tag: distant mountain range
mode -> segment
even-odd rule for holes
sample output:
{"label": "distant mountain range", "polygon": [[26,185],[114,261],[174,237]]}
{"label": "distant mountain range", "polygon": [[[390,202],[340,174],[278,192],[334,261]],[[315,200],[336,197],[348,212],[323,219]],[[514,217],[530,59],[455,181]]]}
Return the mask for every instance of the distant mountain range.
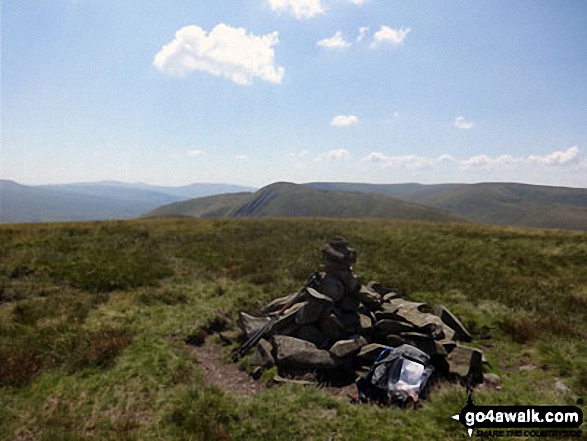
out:
{"label": "distant mountain range", "polygon": [[303,217],[372,218],[437,221],[442,222],[451,221],[544,228],[587,230],[587,189],[543,186],[511,183],[450,184],[426,185],[413,183],[401,184],[328,183],[318,182],[305,184],[275,183],[260,189],[224,184],[195,184],[179,187],[166,187],[137,183],[132,184],[113,181],[39,186],[28,186],[0,179],[0,223],[103,220],[108,219],[130,219],[140,217]]}
{"label": "distant mountain range", "polygon": [[255,190],[255,188],[223,184],[195,184],[178,187],[168,187],[156,186],[140,183],[133,184],[113,181],[36,186],[22,185],[10,180],[0,180],[0,223],[15,223],[120,219],[130,219],[135,218],[161,205],[183,200],[211,195]]}
{"label": "distant mountain range", "polygon": [[235,217],[300,217],[344,217],[430,220],[435,221],[469,221],[488,224],[560,229],[587,230],[587,189],[555,187],[510,183],[454,184],[424,185],[412,183],[403,184],[312,183],[300,185],[285,183],[277,183],[263,188],[254,193],[245,193],[221,196],[214,196],[167,205],[150,212],[147,216]]}

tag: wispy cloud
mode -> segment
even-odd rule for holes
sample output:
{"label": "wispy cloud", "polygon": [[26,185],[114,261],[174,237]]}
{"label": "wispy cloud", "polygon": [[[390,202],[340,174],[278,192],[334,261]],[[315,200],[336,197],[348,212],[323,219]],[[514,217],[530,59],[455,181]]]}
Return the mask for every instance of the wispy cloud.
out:
{"label": "wispy cloud", "polygon": [[373,162],[382,163],[384,168],[391,167],[403,167],[411,169],[427,167],[433,164],[433,161],[423,156],[411,155],[388,156],[378,152],[373,152],[363,159],[364,162]]}
{"label": "wispy cloud", "polygon": [[355,115],[336,115],[331,121],[330,125],[334,127],[345,127],[354,125],[358,123],[359,122],[359,118]]}
{"label": "wispy cloud", "polygon": [[369,30],[369,26],[359,27],[359,34],[356,40],[357,42],[358,43],[362,41],[365,37],[367,34]]}
{"label": "wispy cloud", "polygon": [[234,159],[239,160],[247,160],[248,158],[248,156],[244,155],[236,155],[235,154]]}
{"label": "wispy cloud", "polygon": [[369,0],[350,0],[351,3],[357,6],[363,6]]}
{"label": "wispy cloud", "polygon": [[522,156],[513,156],[509,154],[504,154],[497,156],[493,156],[482,154],[459,160],[450,155],[444,154],[436,158],[428,158],[423,156],[411,155],[386,155],[379,152],[374,152],[363,158],[364,162],[380,163],[384,168],[391,167],[402,167],[411,169],[429,167],[441,164],[455,164],[464,169],[475,168],[484,168],[488,169],[523,164],[537,164],[545,166],[558,166],[574,164],[587,167],[587,161],[581,159],[581,152],[577,145],[568,148],[566,151],[557,151],[541,156],[536,155]]}
{"label": "wispy cloud", "polygon": [[454,122],[454,126],[459,129],[464,130],[469,130],[473,128],[474,127],[474,123],[470,121],[469,121],[463,116],[459,116],[455,118]]}
{"label": "wispy cloud", "polygon": [[373,39],[371,45],[372,48],[376,48],[381,46],[385,44],[394,46],[398,46],[402,44],[406,38],[409,33],[411,32],[411,28],[407,28],[395,29],[388,26],[382,25],[379,31],[374,34]]}
{"label": "wispy cloud", "polygon": [[199,150],[188,150],[187,152],[187,156],[192,157],[200,157],[205,155],[205,153],[203,150],[197,149]]}
{"label": "wispy cloud", "polygon": [[317,42],[317,46],[325,47],[331,49],[341,49],[346,48],[351,46],[351,43],[347,42],[342,35],[341,31],[337,31],[332,37],[326,38]]}
{"label": "wispy cloud", "polygon": [[319,162],[327,160],[328,161],[334,161],[347,159],[351,156],[348,150],[343,148],[344,149],[336,149],[332,150],[327,153],[322,155],[315,159],[315,161]]}
{"label": "wispy cloud", "polygon": [[248,33],[245,28],[236,28],[220,23],[209,34],[203,29],[195,25],[183,27],[176,32],[174,40],[164,46],[154,57],[153,64],[156,68],[168,75],[181,77],[192,71],[201,71],[218,76],[222,76],[240,85],[248,85],[256,77],[268,82],[280,84],[284,75],[284,68],[276,66],[274,60],[275,53],[273,47],[278,44],[278,32],[258,36]]}
{"label": "wispy cloud", "polygon": [[299,20],[312,18],[317,15],[325,13],[326,10],[320,0],[267,0],[269,7],[276,12],[285,12],[289,13]]}

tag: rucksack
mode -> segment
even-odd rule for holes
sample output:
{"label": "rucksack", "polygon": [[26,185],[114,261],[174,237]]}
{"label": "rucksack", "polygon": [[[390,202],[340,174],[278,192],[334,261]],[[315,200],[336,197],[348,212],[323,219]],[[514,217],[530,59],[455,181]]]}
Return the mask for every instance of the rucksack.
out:
{"label": "rucksack", "polygon": [[375,401],[381,404],[406,404],[412,401],[417,401],[425,390],[428,380],[434,369],[430,362],[430,357],[422,351],[410,345],[405,344],[397,348],[387,348],[382,350],[367,374],[356,381],[359,401]]}

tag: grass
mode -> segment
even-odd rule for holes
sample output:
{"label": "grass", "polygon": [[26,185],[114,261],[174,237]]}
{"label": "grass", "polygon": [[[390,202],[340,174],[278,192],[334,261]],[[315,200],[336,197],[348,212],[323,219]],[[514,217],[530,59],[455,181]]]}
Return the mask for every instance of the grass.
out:
{"label": "grass", "polygon": [[[458,316],[474,335],[472,345],[482,349],[489,363],[488,369],[502,377],[503,391],[478,393],[477,404],[574,404],[578,397],[587,395],[587,326],[584,313],[587,301],[587,233],[409,222],[307,219],[218,220],[164,219],[121,222],[0,226],[0,439],[113,439],[118,440],[173,439],[263,440],[282,439],[465,439],[464,429],[449,418],[465,404],[466,392],[458,385],[442,383],[419,408],[402,410],[355,405],[316,388],[276,387],[247,398],[235,397],[203,383],[203,372],[185,349],[184,338],[199,339],[217,329],[233,329],[237,311],[244,310],[254,314],[271,299],[296,290],[320,263],[320,248],[332,235],[344,234],[360,254],[355,270],[365,281],[377,280],[431,306],[444,304]],[[562,381],[570,390],[555,388],[555,381]]]}

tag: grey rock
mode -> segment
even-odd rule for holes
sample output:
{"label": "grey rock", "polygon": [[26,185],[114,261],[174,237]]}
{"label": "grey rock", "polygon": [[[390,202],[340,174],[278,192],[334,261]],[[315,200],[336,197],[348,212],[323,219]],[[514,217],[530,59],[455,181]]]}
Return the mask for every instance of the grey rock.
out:
{"label": "grey rock", "polygon": [[255,317],[245,313],[241,312],[238,317],[237,324],[239,327],[245,334],[247,338],[250,338],[252,334],[259,330],[269,322],[271,318],[265,317]]}
{"label": "grey rock", "polygon": [[391,348],[388,346],[375,343],[364,345],[356,356],[361,359],[361,360],[370,364],[375,360],[382,350]]}
{"label": "grey rock", "polygon": [[250,366],[256,366],[269,369],[275,365],[275,361],[272,355],[273,346],[265,339],[261,339],[258,344],[250,362]]}
{"label": "grey rock", "polygon": [[308,341],[320,348],[324,347],[328,340],[327,336],[320,332],[316,326],[312,325],[306,325],[299,327],[295,332],[293,336],[302,340]]}
{"label": "grey rock", "polygon": [[276,362],[279,367],[298,369],[331,369],[335,368],[340,364],[340,360],[325,350],[320,350],[313,344],[307,341],[288,336],[277,335],[273,337],[276,353]]}
{"label": "grey rock", "polygon": [[360,313],[359,317],[361,330],[365,332],[370,332],[373,327],[373,322],[371,318],[366,315]]}
{"label": "grey rock", "polygon": [[366,338],[359,336],[353,339],[343,340],[337,341],[329,350],[330,353],[339,358],[343,358],[348,357],[354,355],[359,352],[361,348],[367,344]]}
{"label": "grey rock", "polygon": [[381,335],[395,334],[403,332],[409,332],[417,330],[413,325],[395,320],[387,319],[383,319],[377,321],[374,328],[375,332]]}
{"label": "grey rock", "polygon": [[389,292],[383,296],[383,302],[389,302],[395,299],[397,299],[401,298],[401,295],[399,293],[395,292]]}
{"label": "grey rock", "polygon": [[470,342],[471,340],[471,335],[465,327],[456,316],[445,307],[440,305],[435,311],[435,315],[436,315],[447,325],[454,330],[456,339],[461,341]]}
{"label": "grey rock", "polygon": [[464,377],[468,377],[475,383],[482,381],[482,352],[478,349],[457,344],[447,357],[447,361],[449,366],[449,373]]}

